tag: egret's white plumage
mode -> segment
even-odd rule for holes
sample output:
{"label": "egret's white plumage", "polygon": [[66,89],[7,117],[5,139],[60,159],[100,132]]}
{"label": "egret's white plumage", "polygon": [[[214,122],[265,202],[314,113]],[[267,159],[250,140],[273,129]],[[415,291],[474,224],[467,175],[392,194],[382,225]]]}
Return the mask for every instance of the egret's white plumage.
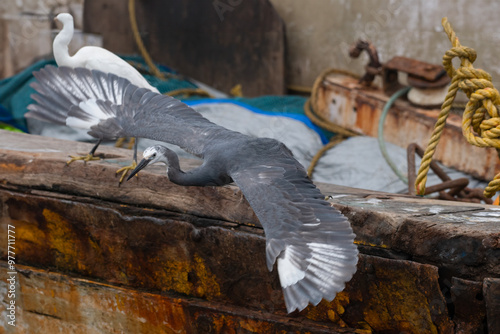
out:
{"label": "egret's white plumage", "polygon": [[146,88],[154,92],[158,93],[157,89],[148,83],[148,81],[131,65],[113,53],[103,48],[94,46],[86,46],[81,48],[72,56],[70,56],[68,46],[73,37],[74,31],[74,26],[73,17],[67,13],[60,13],[54,18],[63,24],[63,28],[55,38],[53,44],[53,51],[54,57],[58,66],[65,66],[73,68],[80,67],[86,68],[90,70],[98,70],[107,73],[111,73],[127,79],[133,84],[141,88]]}

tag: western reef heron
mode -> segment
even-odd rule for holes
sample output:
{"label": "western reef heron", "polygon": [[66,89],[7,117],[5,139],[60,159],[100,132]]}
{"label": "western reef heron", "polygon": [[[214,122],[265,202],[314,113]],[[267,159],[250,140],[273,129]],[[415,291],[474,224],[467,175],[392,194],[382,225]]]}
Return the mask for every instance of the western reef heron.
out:
{"label": "western reef heron", "polygon": [[[355,236],[347,219],[327,202],[324,197],[308,177],[304,168],[285,145],[275,139],[250,137],[212,123],[190,107],[172,97],[161,95],[133,85],[127,80],[112,74],[80,68],[57,68],[48,66],[34,74],[38,81],[33,86],[38,93],[33,96],[37,103],[30,105],[27,116],[89,130],[89,134],[99,139],[112,139],[125,136],[147,138],[174,144],[203,159],[202,165],[189,171],[181,171],[177,154],[164,146],[156,145],[145,150],[143,159],[134,170],[134,174],[147,165],[159,162],[167,165],[167,174],[171,182],[188,186],[220,186],[234,181],[250,204],[264,229],[266,237],[266,257],[268,270],[272,271],[275,261],[288,312],[304,309],[309,303],[317,305],[323,298],[331,302],[355,273],[358,256],[358,251],[354,241]],[[71,104],[70,111],[61,112],[60,106]]]}

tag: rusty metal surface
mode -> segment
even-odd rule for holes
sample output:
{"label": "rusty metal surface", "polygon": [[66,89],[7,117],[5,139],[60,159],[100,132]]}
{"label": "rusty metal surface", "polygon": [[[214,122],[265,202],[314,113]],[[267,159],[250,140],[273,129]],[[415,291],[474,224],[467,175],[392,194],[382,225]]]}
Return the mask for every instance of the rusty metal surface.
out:
{"label": "rusty metal surface", "polygon": [[438,79],[434,81],[428,81],[419,77],[408,75],[407,81],[410,86],[423,89],[427,89],[440,88],[445,86],[450,83],[450,78],[447,76],[442,76]]}
{"label": "rusty metal surface", "polygon": [[[482,189],[472,189],[467,187],[470,181],[466,178],[461,178],[452,180],[435,161],[431,161],[430,167],[433,171],[443,182],[435,185],[426,186],[425,195],[429,195],[435,193],[439,193],[439,199],[467,202],[492,204],[493,200],[484,196]],[[415,143],[413,143],[408,146],[407,151],[408,173],[408,191],[410,195],[416,196],[415,183],[417,175],[416,173],[415,154],[418,154],[422,158],[424,154],[424,149]]]}
{"label": "rusty metal surface", "polygon": [[428,63],[414,59],[409,58],[400,56],[396,56],[384,64],[384,68],[390,70],[394,70],[404,72],[415,77],[423,79],[430,82],[433,82],[440,79],[441,77],[445,76],[446,72],[442,65],[436,65]]}
{"label": "rusty metal surface", "polygon": [[349,47],[349,56],[352,58],[358,58],[363,51],[367,52],[369,58],[369,62],[365,67],[365,73],[358,82],[364,86],[370,86],[377,75],[382,74],[383,91],[387,95],[391,95],[403,87],[399,80],[398,72],[402,72],[408,74],[408,83],[410,86],[422,89],[437,88],[443,87],[450,83],[451,79],[447,76],[443,66],[431,64],[414,59],[398,56],[394,57],[386,63],[381,64],[379,60],[378,53],[374,45],[369,41],[359,39]]}
{"label": "rusty metal surface", "polygon": [[358,58],[364,50],[367,52],[369,59],[369,63],[365,67],[366,73],[360,78],[359,83],[366,86],[370,86],[377,75],[381,73],[382,65],[379,60],[378,53],[374,45],[370,41],[362,40],[360,39],[350,46],[349,51],[349,56],[352,58]]}

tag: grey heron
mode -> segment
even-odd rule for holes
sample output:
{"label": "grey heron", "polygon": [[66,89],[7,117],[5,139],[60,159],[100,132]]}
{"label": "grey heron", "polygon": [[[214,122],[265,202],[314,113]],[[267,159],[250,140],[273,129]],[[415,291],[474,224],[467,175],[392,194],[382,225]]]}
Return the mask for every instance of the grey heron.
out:
{"label": "grey heron", "polygon": [[[49,66],[34,74],[39,82],[33,86],[38,93],[33,96],[38,103],[30,105],[27,116],[89,130],[89,134],[99,139],[112,139],[123,136],[142,137],[174,144],[203,159],[202,165],[189,171],[181,171],[177,154],[164,146],[156,145],[145,150],[143,159],[134,170],[134,174],[147,165],[159,162],[167,165],[167,174],[171,182],[188,186],[221,186],[234,181],[240,189],[254,211],[264,229],[266,237],[266,257],[267,267],[271,272],[276,261],[277,268],[288,312],[304,309],[309,303],[316,305],[323,299],[331,301],[344,287],[356,270],[358,251],[354,241],[355,236],[348,220],[327,202],[321,193],[308,177],[304,168],[293,156],[290,150],[279,141],[267,138],[254,138],[224,128],[209,121],[197,112],[178,100],[134,86],[127,80],[108,73],[83,69],[57,68]],[[53,105],[72,104],[69,112],[53,112]]]}

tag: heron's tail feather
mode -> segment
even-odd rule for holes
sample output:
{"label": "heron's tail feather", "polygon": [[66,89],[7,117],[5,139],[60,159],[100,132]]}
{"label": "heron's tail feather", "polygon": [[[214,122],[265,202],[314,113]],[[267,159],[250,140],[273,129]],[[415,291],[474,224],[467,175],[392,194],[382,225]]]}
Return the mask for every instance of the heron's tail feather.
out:
{"label": "heron's tail feather", "polygon": [[[350,280],[356,271],[356,266],[358,259],[358,251],[351,238],[345,238],[345,242],[325,243],[310,242],[301,247],[298,247],[293,245],[287,246],[278,258],[277,263],[280,280],[283,289],[287,311],[292,312],[296,309],[300,311],[307,307],[308,303],[316,305],[323,299],[330,301],[334,299],[337,293],[343,290],[346,282]],[[308,248],[302,251],[302,247]]]}

